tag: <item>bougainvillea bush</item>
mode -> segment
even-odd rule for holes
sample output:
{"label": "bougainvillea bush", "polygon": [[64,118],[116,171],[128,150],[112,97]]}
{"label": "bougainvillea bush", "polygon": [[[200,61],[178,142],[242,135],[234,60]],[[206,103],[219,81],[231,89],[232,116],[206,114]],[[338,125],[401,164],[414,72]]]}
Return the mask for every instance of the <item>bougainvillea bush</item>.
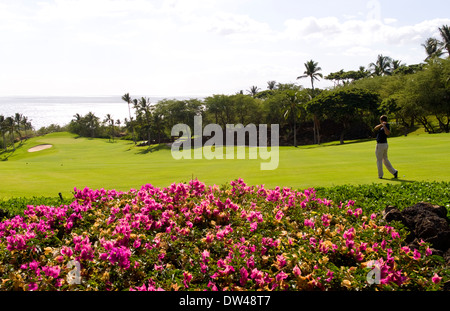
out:
{"label": "bougainvillea bush", "polygon": [[241,178],[221,187],[207,185],[195,179],[187,183],[175,183],[166,188],[158,188],[149,184],[126,192],[111,190],[75,189],[73,203],[59,206],[29,205],[22,215],[0,222],[0,290],[83,290],[268,290],[441,290],[450,273],[440,257],[432,254],[431,246],[421,242],[419,249],[410,249],[403,243],[407,233],[404,229],[384,222],[381,215],[374,213],[368,214],[361,208],[355,208],[355,201],[335,202],[317,197],[314,189],[299,191],[287,188],[267,189],[263,186],[247,186]]}

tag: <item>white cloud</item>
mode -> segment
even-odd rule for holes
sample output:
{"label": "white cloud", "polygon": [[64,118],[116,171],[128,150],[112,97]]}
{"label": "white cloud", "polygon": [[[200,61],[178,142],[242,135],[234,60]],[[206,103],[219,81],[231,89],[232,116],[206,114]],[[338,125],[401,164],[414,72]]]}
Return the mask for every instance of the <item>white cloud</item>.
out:
{"label": "white cloud", "polygon": [[375,19],[359,20],[354,19],[342,21],[335,17],[327,17],[323,18],[311,17],[300,19],[291,19],[286,21],[284,34],[292,40],[306,40],[313,41],[318,45],[326,47],[351,47],[355,45],[362,46],[373,46],[378,44],[399,45],[405,45],[422,43],[421,41],[430,36],[436,35],[438,27],[450,23],[450,19],[435,19],[421,22],[417,24],[405,26],[393,26],[396,20],[391,18],[383,21]]}

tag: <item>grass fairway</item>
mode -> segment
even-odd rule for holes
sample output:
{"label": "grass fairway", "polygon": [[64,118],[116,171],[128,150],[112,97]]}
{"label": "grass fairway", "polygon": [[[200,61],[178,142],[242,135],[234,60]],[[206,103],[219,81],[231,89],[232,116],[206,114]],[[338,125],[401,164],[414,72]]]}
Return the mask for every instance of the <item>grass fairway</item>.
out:
{"label": "grass fairway", "polygon": [[[74,187],[81,188],[85,187],[124,190],[135,188],[147,183],[163,187],[167,186],[174,182],[185,182],[195,177],[207,184],[222,184],[240,177],[248,184],[264,184],[268,187],[285,186],[301,189],[312,187],[348,184],[392,183],[418,181],[450,181],[450,134],[423,134],[389,139],[389,157],[395,168],[399,170],[399,180],[391,179],[391,175],[385,169],[385,179],[378,180],[375,159],[375,141],[352,142],[341,145],[334,143],[319,146],[279,147],[279,165],[276,170],[260,171],[260,163],[269,160],[207,159],[173,160],[169,147],[150,152],[144,147],[135,147],[132,142],[124,141],[108,142],[108,140],[80,138],[68,133],[54,133],[48,135],[29,139],[4,161],[0,161],[0,200],[14,197],[57,196],[59,191],[65,196],[70,196]],[[31,153],[26,150],[39,144],[52,144],[52,148]]]}

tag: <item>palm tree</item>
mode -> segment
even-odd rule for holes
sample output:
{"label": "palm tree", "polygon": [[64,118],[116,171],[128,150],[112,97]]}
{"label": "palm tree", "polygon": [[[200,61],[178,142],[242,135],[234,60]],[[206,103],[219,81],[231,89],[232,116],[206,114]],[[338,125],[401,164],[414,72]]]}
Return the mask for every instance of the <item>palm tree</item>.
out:
{"label": "palm tree", "polygon": [[90,112],[84,117],[86,123],[87,129],[90,130],[91,134],[91,137],[94,138],[95,136],[95,132],[98,127],[98,119],[99,119],[94,113]]}
{"label": "palm tree", "polygon": [[13,117],[8,117],[5,119],[6,127],[7,130],[10,134],[10,138],[12,142],[14,152],[15,150],[15,140],[14,136],[15,126],[15,121]]}
{"label": "palm tree", "polygon": [[19,113],[15,113],[14,119],[15,125],[15,130],[17,133],[19,137],[19,140],[21,140],[21,134],[20,132],[22,123],[23,115]]}
{"label": "palm tree", "polygon": [[318,72],[322,70],[321,67],[319,67],[317,62],[315,62],[312,60],[308,61],[304,64],[304,65],[306,69],[304,72],[304,74],[296,78],[298,79],[303,78],[310,77],[311,81],[311,86],[314,91],[314,80],[319,80],[319,78],[317,77],[323,78],[323,75],[320,73]]}
{"label": "palm tree", "polygon": [[375,63],[370,63],[369,67],[372,68],[372,75],[380,76],[383,75],[390,75],[392,72],[392,60],[390,57],[379,54]]}
{"label": "palm tree", "polygon": [[31,122],[28,121],[28,117],[24,116],[22,116],[21,124],[23,129],[25,132],[25,139],[28,139],[27,130],[30,129],[31,129]]}
{"label": "palm tree", "polygon": [[297,124],[297,120],[300,114],[300,105],[302,101],[301,95],[299,91],[295,90],[289,90],[285,91],[286,100],[284,103],[284,108],[283,106],[284,114],[284,118],[287,120],[290,116],[292,119],[293,123],[294,147],[297,147],[297,143],[296,134],[297,130],[296,126]]}
{"label": "palm tree", "polygon": [[111,116],[110,114],[107,114],[103,122],[106,124],[110,123],[109,124],[110,128],[110,140],[112,139],[113,143],[114,141],[114,120]]}
{"label": "palm tree", "polygon": [[267,86],[268,90],[274,90],[276,86],[276,81],[272,80],[273,81],[269,81],[267,82],[268,86],[268,88]]}
{"label": "palm tree", "polygon": [[150,103],[150,99],[147,99],[143,97],[142,98],[138,100],[135,104],[135,108],[138,114],[138,117],[145,120],[145,128],[147,132],[147,143],[150,147],[151,135],[151,126],[152,112],[153,108]]}
{"label": "palm tree", "polygon": [[246,91],[248,92],[248,93],[254,97],[258,92],[261,89],[256,86],[253,86],[249,88],[251,89]]}
{"label": "palm tree", "polygon": [[0,132],[2,136],[3,143],[3,147],[5,151],[7,150],[6,139],[5,134],[6,136],[7,130],[7,126],[5,117],[2,115],[0,115]]}
{"label": "palm tree", "polygon": [[[314,91],[314,80],[319,80],[319,78],[317,77],[323,78],[323,75],[318,71],[322,71],[321,67],[319,67],[317,62],[316,63],[312,60],[308,61],[304,64],[305,68],[304,74],[296,78],[298,79],[303,78],[310,77],[311,81],[312,92],[312,96],[314,96],[315,92]],[[319,139],[319,123],[318,119],[316,115],[314,115],[313,118],[314,144],[319,142],[318,137]]]}
{"label": "palm tree", "polygon": [[129,113],[130,120],[131,124],[132,132],[132,136],[134,144],[136,145],[136,141],[134,131],[134,127],[132,121],[130,106],[131,101],[132,101],[130,96],[129,93],[127,93],[122,96],[122,100],[123,100],[128,103]]}
{"label": "palm tree", "polygon": [[442,47],[442,42],[441,42],[435,38],[430,37],[426,39],[425,43],[421,44],[424,48],[427,55],[427,56],[424,61],[427,61],[435,57],[439,57],[443,54]]}
{"label": "palm tree", "polygon": [[445,48],[446,49],[448,54],[449,54],[448,57],[450,57],[450,27],[447,25],[443,25],[443,26],[439,28],[439,31],[443,41],[442,40],[443,48]]}

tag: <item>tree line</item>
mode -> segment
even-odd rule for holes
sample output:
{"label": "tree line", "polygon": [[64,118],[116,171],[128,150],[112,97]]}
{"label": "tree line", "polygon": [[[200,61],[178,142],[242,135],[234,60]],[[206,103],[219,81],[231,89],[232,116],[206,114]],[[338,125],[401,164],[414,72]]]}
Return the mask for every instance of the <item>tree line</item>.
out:
{"label": "tree line", "polygon": [[[310,60],[304,63],[304,71],[296,80],[308,79],[311,87],[304,87],[294,83],[281,83],[268,80],[266,89],[262,90],[257,86],[252,86],[245,92],[241,90],[232,95],[216,94],[200,99],[164,99],[152,104],[147,97],[132,98],[129,93],[123,94],[122,99],[128,106],[128,118],[114,120],[109,114],[102,120],[91,112],[85,115],[76,114],[71,122],[63,128],[81,136],[109,138],[111,142],[118,138],[133,140],[135,144],[145,145],[171,142],[176,138],[171,136],[171,128],[178,123],[186,124],[193,128],[194,116],[202,116],[204,125],[214,123],[224,128],[229,124],[280,124],[280,145],[317,144],[334,140],[358,139],[373,137],[373,124],[377,123],[380,114],[387,114],[392,122],[393,133],[406,134],[420,125],[429,133],[449,132],[450,118],[450,28],[446,25],[438,28],[442,39],[428,38],[422,45],[427,56],[422,63],[409,65],[387,56],[378,55],[377,59],[366,67],[361,66],[356,70],[334,72],[325,76],[321,73],[322,69],[316,61]],[[13,141],[14,133],[18,133],[19,126],[14,117],[2,118],[0,125],[4,148]],[[327,89],[316,88],[314,83],[321,79],[334,81],[334,86]],[[22,122],[21,128],[26,130]]]}
{"label": "tree line", "polygon": [[8,116],[0,115],[0,138],[1,144],[0,144],[4,151],[6,151],[10,145],[15,152],[15,146],[16,140],[20,141],[28,138],[28,134],[31,134],[32,128],[31,122],[28,117],[23,115],[24,114],[16,113],[12,116]]}

